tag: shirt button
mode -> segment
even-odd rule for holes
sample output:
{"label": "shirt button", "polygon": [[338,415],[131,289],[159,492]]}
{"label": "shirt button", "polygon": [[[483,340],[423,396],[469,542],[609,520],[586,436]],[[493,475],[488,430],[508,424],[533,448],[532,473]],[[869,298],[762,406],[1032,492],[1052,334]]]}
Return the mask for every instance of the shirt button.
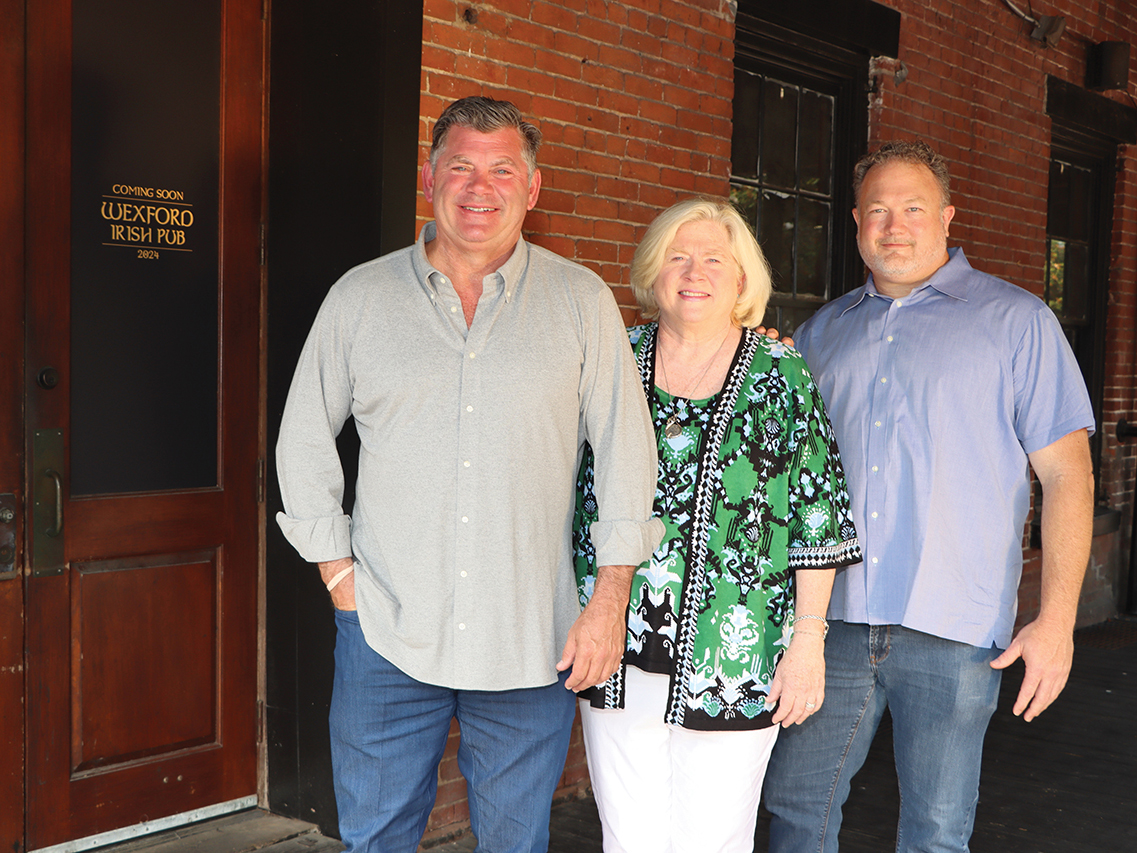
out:
{"label": "shirt button", "polygon": [[466,629],[466,627],[465,623],[459,623],[458,627],[461,631]]}
{"label": "shirt button", "polygon": [[882,423],[881,421],[876,421],[875,424],[876,427],[881,427]]}
{"label": "shirt button", "polygon": [[871,559],[873,564],[877,564],[879,562],[878,558],[875,557]]}
{"label": "shirt button", "polygon": [[888,382],[887,378],[881,378],[881,383],[884,384]]}
{"label": "shirt button", "polygon": [[469,460],[465,460],[463,464],[466,468],[470,467],[471,463]]}
{"label": "shirt button", "polygon": [[887,342],[892,342],[893,340],[893,336],[889,335],[886,339]]}
{"label": "shirt button", "polygon": [[878,472],[879,469],[878,466],[872,466],[871,471],[874,473]]}
{"label": "shirt button", "polygon": [[471,412],[474,410],[473,409],[472,405],[467,405],[466,410],[467,412]]}
{"label": "shirt button", "polygon": [[469,359],[474,359],[476,356],[477,355],[473,352],[469,353]]}
{"label": "shirt button", "polygon": [[467,577],[467,572],[463,570],[463,571],[460,572],[460,576],[463,578]]}
{"label": "shirt button", "polygon": [[464,523],[468,523],[468,517],[464,516],[460,520]]}
{"label": "shirt button", "polygon": [[903,301],[898,299],[895,303],[897,307],[902,307],[903,303]]}
{"label": "shirt button", "polygon": [[452,305],[450,309],[451,313],[456,313],[457,309],[457,307]]}

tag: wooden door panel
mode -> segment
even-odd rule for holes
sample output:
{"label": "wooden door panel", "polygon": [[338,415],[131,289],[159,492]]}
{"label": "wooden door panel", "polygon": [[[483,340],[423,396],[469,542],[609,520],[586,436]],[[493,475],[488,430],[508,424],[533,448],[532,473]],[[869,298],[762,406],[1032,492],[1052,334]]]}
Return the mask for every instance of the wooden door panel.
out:
{"label": "wooden door panel", "polygon": [[[217,720],[218,674],[217,551],[72,564],[72,773],[76,773],[218,742]],[[124,608],[123,602],[139,602]]]}
{"label": "wooden door panel", "polygon": [[82,813],[67,819],[78,839],[165,816],[161,811],[144,811],[151,803],[165,801],[178,802],[178,813],[207,807],[217,803],[216,792],[224,789],[226,782],[224,762],[218,759],[221,746],[167,757],[159,763],[142,761],[134,765],[118,766],[105,772],[95,771],[74,775],[70,782],[66,805],[77,807]]}
{"label": "wooden door panel", "polygon": [[209,546],[222,541],[226,523],[227,496],[220,491],[210,490],[194,493],[115,496],[99,499],[76,499],[69,502],[66,521],[68,530],[67,555],[69,560],[84,560],[99,556],[125,556],[163,551],[186,551]]}

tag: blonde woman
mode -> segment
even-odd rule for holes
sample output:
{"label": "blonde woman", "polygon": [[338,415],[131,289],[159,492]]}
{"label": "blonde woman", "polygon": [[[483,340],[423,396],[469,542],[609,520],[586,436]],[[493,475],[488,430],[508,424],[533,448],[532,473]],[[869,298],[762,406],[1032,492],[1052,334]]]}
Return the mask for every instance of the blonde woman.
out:
{"label": "blonde woman", "polygon": [[[654,509],[667,528],[661,545],[634,576],[628,614],[627,649],[619,671],[580,701],[589,766],[603,826],[605,851],[751,851],[764,770],[780,727],[802,722],[823,703],[825,615],[835,570],[860,559],[835,441],[819,395],[803,360],[794,350],[753,330],[762,319],[771,288],[768,266],[753,235],[734,207],[721,200],[695,199],[674,205],[653,221],[632,262],[632,286],[647,323],[629,331],[657,435],[660,469]],[[596,517],[591,456],[582,463],[574,543],[581,604],[590,600],[595,569],[587,528]]]}

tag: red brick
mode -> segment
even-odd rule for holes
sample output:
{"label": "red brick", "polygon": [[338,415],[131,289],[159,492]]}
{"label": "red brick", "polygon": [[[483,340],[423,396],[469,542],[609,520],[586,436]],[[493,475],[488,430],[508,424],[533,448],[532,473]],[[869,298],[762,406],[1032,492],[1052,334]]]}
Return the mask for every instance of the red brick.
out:
{"label": "red brick", "polygon": [[506,81],[506,68],[498,63],[478,57],[459,56],[456,61],[456,66],[455,70],[458,75],[470,79],[476,79],[496,85],[504,85]]}
{"label": "red brick", "polygon": [[512,20],[510,27],[510,45],[526,45],[536,48],[545,48],[552,49],[556,35],[556,31],[547,27],[538,25],[526,20]]}
{"label": "red brick", "polygon": [[618,69],[629,71],[639,71],[641,67],[641,61],[640,54],[635,51],[621,47],[609,45],[600,45],[598,51],[598,61],[603,64]]}
{"label": "red brick", "polygon": [[[595,193],[601,196],[619,201],[633,201],[639,199],[638,184],[620,178],[613,178],[602,176],[597,176]],[[620,213],[619,218],[623,219],[627,218],[624,213],[624,207],[621,203],[619,207]]]}
{"label": "red brick", "polygon": [[558,52],[572,56],[578,59],[596,60],[598,55],[597,43],[584,37],[564,32],[557,32],[554,37],[553,48]]}
{"label": "red brick", "polygon": [[450,0],[423,0],[423,12],[424,18],[436,18],[446,20],[453,20],[454,16],[454,3]]}
{"label": "red brick", "polygon": [[533,2],[529,17],[536,23],[545,25],[555,30],[571,33],[577,33],[578,15],[560,4],[539,0]]}
{"label": "red brick", "polygon": [[602,108],[611,112],[624,115],[635,115],[639,107],[639,101],[621,91],[600,91],[598,94],[597,105]]}
{"label": "red brick", "polygon": [[517,67],[508,67],[506,77],[506,83],[515,90],[544,95],[552,95],[554,91],[555,79],[545,74],[527,68]]}
{"label": "red brick", "polygon": [[579,255],[592,261],[598,260],[614,262],[617,257],[617,247],[615,243],[600,242],[591,240],[583,240],[578,243],[577,247]]}
{"label": "red brick", "polygon": [[598,91],[595,87],[579,82],[562,78],[556,80],[554,88],[555,97],[580,105],[595,105],[598,101]]}
{"label": "red brick", "polygon": [[626,84],[625,89],[630,96],[640,99],[664,100],[664,83],[660,80],[638,75],[625,75]]}
{"label": "red brick", "polygon": [[492,7],[502,14],[511,16],[515,18],[528,18],[531,10],[532,4],[529,0],[493,0]]}
{"label": "red brick", "polygon": [[598,109],[585,105],[578,108],[576,119],[583,126],[597,129],[612,133],[618,132],[620,125],[620,117],[604,109]]}

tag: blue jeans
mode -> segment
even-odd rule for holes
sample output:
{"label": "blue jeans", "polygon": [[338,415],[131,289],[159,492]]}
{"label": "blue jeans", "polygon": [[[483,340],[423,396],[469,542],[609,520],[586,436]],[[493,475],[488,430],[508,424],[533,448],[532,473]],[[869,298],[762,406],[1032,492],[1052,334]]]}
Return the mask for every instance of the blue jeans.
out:
{"label": "blue jeans", "polygon": [[576,701],[575,694],[564,688],[565,673],[557,683],[539,688],[498,691],[456,690],[425,684],[406,675],[366,645],[356,612],[336,611],[335,671],[329,722],[334,781],[341,837],[349,853],[414,853],[423,834],[437,791],[437,768],[442,759],[452,718],[458,718],[461,734],[457,765],[467,781],[471,826],[478,839],[478,850],[487,853],[544,853],[548,847],[550,802],[565,765]]}
{"label": "blue jeans", "polygon": [[772,816],[769,853],[836,853],[843,806],[849,794],[851,779],[863,764],[886,705],[893,719],[893,742],[901,802],[896,851],[928,853],[965,853],[968,849],[978,795],[983,739],[997,703],[1001,673],[988,666],[1000,651],[966,645],[897,626],[872,626],[834,621],[827,640],[825,701],[819,711],[803,724],[783,730],[771,758],[763,791]]}

